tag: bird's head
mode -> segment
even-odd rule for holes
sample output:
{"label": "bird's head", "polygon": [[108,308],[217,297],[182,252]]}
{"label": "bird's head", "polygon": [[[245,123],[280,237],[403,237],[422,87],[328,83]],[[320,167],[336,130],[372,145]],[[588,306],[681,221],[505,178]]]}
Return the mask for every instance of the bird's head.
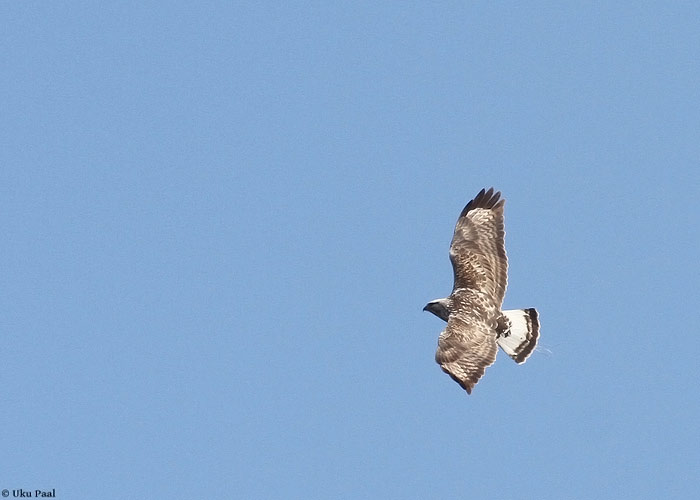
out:
{"label": "bird's head", "polygon": [[434,300],[428,303],[422,310],[430,312],[445,321],[447,321],[449,316],[449,298],[444,298],[442,299]]}

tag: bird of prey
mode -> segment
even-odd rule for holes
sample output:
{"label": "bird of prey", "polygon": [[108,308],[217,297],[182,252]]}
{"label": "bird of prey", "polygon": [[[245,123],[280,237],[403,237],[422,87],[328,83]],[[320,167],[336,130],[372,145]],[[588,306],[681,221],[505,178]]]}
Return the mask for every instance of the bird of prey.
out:
{"label": "bird of prey", "polygon": [[439,336],[436,358],[437,363],[469,394],[490,365],[494,364],[498,345],[518,364],[524,363],[536,347],[539,335],[538,312],[533,308],[501,311],[507,284],[507,260],[504,241],[504,201],[500,193],[491,188],[482,190],[463,209],[458,219],[450,248],[450,258],[454,273],[454,284],[451,296],[429,302],[424,308],[448,323]]}

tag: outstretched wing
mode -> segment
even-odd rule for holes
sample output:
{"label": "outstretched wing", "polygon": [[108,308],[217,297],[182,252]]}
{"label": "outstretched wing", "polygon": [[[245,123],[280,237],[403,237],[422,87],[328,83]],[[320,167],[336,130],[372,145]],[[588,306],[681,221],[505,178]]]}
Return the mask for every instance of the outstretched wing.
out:
{"label": "outstretched wing", "polygon": [[454,273],[454,290],[466,288],[482,292],[493,300],[493,304],[500,309],[507,285],[507,260],[504,239],[504,220],[503,213],[505,200],[500,198],[501,194],[490,188],[487,192],[483,188],[474,199],[469,202],[463,210],[457,222],[450,249],[450,257]]}
{"label": "outstretched wing", "polygon": [[472,389],[484,374],[487,367],[495,362],[497,351],[496,334],[484,325],[467,323],[451,314],[445,331],[440,335],[436,356],[436,360],[444,372],[448,373],[467,393],[471,394]]}

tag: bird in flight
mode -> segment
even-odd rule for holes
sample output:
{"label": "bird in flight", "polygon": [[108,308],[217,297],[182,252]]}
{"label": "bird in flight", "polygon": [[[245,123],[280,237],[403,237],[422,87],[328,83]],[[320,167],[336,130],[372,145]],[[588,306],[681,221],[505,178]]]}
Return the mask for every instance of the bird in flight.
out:
{"label": "bird in flight", "polygon": [[469,394],[490,365],[495,362],[498,346],[518,364],[524,363],[536,347],[539,335],[538,312],[533,308],[501,311],[507,284],[507,260],[504,241],[504,201],[500,193],[491,188],[482,190],[463,209],[458,219],[450,248],[450,257],[454,274],[454,285],[450,297],[431,301],[423,308],[447,322],[447,327],[440,333],[435,361]]}

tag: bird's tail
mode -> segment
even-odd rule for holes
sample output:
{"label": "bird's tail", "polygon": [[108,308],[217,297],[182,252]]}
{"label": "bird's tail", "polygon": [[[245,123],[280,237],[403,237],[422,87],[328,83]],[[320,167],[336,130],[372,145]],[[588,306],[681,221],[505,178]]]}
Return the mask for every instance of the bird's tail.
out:
{"label": "bird's tail", "polygon": [[509,327],[506,331],[498,336],[497,341],[498,345],[514,360],[519,364],[524,363],[534,350],[537,344],[539,336],[539,323],[537,310],[533,308],[522,309],[503,311],[508,321]]}

